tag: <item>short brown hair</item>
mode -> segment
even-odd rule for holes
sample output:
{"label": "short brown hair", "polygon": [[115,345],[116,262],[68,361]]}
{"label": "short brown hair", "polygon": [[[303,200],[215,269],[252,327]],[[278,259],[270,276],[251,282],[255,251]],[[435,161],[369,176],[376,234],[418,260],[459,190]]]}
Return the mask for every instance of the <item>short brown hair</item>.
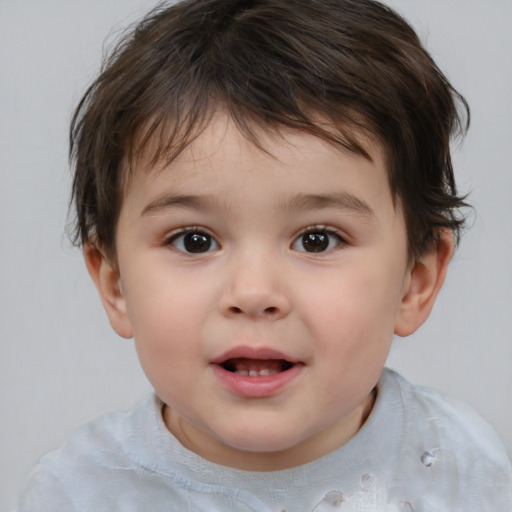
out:
{"label": "short brown hair", "polygon": [[[79,245],[93,241],[108,255],[115,259],[115,232],[123,195],[123,186],[133,160],[151,142],[157,141],[154,157],[172,159],[204,129],[216,109],[224,108],[246,136],[258,143],[251,127],[255,123],[274,130],[283,125],[306,131],[368,157],[355,134],[363,132],[377,139],[387,154],[390,187],[405,216],[410,256],[416,258],[434,242],[441,228],[451,229],[457,241],[464,221],[459,209],[467,204],[456,192],[450,153],[450,137],[465,132],[469,123],[469,108],[435,64],[408,23],[394,11],[374,0],[186,0],[170,6],[160,5],[128,32],[105,60],[99,76],[89,88],[74,113],[70,135],[70,157],[75,169],[72,195],[76,216],[74,240]],[[325,129],[325,120],[337,128]]]}

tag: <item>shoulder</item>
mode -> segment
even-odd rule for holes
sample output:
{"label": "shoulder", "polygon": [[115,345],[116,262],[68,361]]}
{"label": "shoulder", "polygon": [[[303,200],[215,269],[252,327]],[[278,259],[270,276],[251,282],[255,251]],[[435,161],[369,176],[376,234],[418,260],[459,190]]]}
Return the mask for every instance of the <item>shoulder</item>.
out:
{"label": "shoulder", "polygon": [[88,500],[93,499],[93,491],[102,481],[104,489],[109,485],[114,486],[119,473],[128,473],[136,469],[137,465],[130,451],[134,439],[150,434],[145,428],[141,427],[139,419],[148,417],[155,408],[155,396],[150,396],[130,412],[118,412],[108,414],[78,428],[61,448],[42,457],[30,474],[18,501],[16,512],[49,511],[75,511],[74,504],[84,494]]}
{"label": "shoulder", "polygon": [[[210,497],[214,494],[220,496],[217,485],[202,484],[196,480],[201,468],[171,434],[167,430],[161,416],[162,403],[155,395],[151,395],[130,412],[108,414],[79,428],[61,448],[43,457],[29,476],[28,481],[18,500],[16,512],[112,512],[118,510],[142,511],[157,510],[224,510],[210,506]],[[236,492],[226,495],[225,499],[237,499]],[[182,467],[190,467],[185,473]]]}
{"label": "shoulder", "polygon": [[30,474],[27,484],[18,498],[18,501],[16,505],[15,512],[31,512],[35,511],[42,512],[49,512],[57,510],[65,512],[74,512],[75,509],[70,498],[57,479],[52,473],[40,466],[36,466]]}
{"label": "shoulder", "polygon": [[425,434],[431,432],[432,442],[441,442],[458,447],[464,446],[470,448],[496,463],[504,463],[508,467],[508,462],[503,445],[495,431],[486,420],[472,408],[461,401],[451,398],[436,390],[426,387],[412,384],[396,373],[390,370],[386,370],[386,379],[398,389],[404,406],[405,420],[408,426],[418,428],[417,432]]}
{"label": "shoulder", "polygon": [[150,395],[132,410],[125,412],[113,412],[100,417],[79,427],[69,438],[61,448],[44,456],[39,462],[39,466],[65,473],[70,469],[93,467],[113,466],[125,469],[132,464],[129,452],[131,447],[141,430],[149,427],[151,415],[154,408],[155,397]]}
{"label": "shoulder", "polygon": [[512,469],[504,447],[493,428],[477,413],[467,405],[457,400],[452,399],[437,391],[421,386],[413,385],[391,370],[385,370],[381,383],[387,396],[393,396],[402,403],[403,417],[403,438],[401,460],[408,473],[428,482],[429,489],[437,491],[431,494],[451,496],[455,503],[461,503],[461,496],[466,496],[469,503],[477,503],[481,510],[512,510]]}

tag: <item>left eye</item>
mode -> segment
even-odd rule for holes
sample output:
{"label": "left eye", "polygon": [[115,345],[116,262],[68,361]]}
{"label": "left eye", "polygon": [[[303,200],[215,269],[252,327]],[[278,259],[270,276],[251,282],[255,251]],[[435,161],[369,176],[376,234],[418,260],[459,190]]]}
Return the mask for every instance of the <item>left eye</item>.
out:
{"label": "left eye", "polygon": [[318,229],[320,230],[314,230],[303,233],[292,245],[292,249],[303,252],[316,253],[325,252],[334,248],[344,242],[341,236],[332,231]]}
{"label": "left eye", "polygon": [[206,233],[198,231],[190,231],[176,234],[171,237],[167,245],[171,245],[181,252],[192,254],[198,254],[219,249],[219,245],[215,239],[210,235]]}

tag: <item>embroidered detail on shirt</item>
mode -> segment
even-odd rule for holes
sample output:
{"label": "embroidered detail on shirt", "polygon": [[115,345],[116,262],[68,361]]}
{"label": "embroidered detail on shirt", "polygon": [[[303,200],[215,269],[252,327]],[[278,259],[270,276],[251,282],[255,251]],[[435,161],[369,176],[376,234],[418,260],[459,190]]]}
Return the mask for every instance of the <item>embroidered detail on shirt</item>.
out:
{"label": "embroidered detail on shirt", "polygon": [[340,507],[345,498],[343,493],[336,491],[329,491],[317,506],[313,510],[312,512],[330,512],[336,510],[341,510]]}
{"label": "embroidered detail on shirt", "polygon": [[431,467],[434,462],[435,462],[436,456],[433,450],[427,450],[422,454],[421,459],[422,464],[426,467]]}
{"label": "embroidered detail on shirt", "polygon": [[[364,474],[361,479],[361,487],[360,491],[350,494],[334,491],[330,491],[326,495],[311,512],[410,512],[414,509],[407,503],[403,503],[399,505],[389,504],[387,498],[387,493],[384,487],[379,484],[375,476],[368,474]],[[403,505],[407,505],[406,509]]]}

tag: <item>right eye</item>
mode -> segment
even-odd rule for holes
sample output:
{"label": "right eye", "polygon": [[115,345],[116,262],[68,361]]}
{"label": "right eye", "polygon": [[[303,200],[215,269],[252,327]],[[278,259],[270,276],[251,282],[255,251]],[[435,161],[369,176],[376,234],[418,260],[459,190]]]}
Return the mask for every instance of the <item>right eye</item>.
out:
{"label": "right eye", "polygon": [[178,250],[185,253],[196,254],[205,253],[209,251],[218,250],[220,247],[216,240],[210,235],[201,231],[195,230],[191,231],[183,231],[172,235],[166,243],[166,245],[171,245]]}

